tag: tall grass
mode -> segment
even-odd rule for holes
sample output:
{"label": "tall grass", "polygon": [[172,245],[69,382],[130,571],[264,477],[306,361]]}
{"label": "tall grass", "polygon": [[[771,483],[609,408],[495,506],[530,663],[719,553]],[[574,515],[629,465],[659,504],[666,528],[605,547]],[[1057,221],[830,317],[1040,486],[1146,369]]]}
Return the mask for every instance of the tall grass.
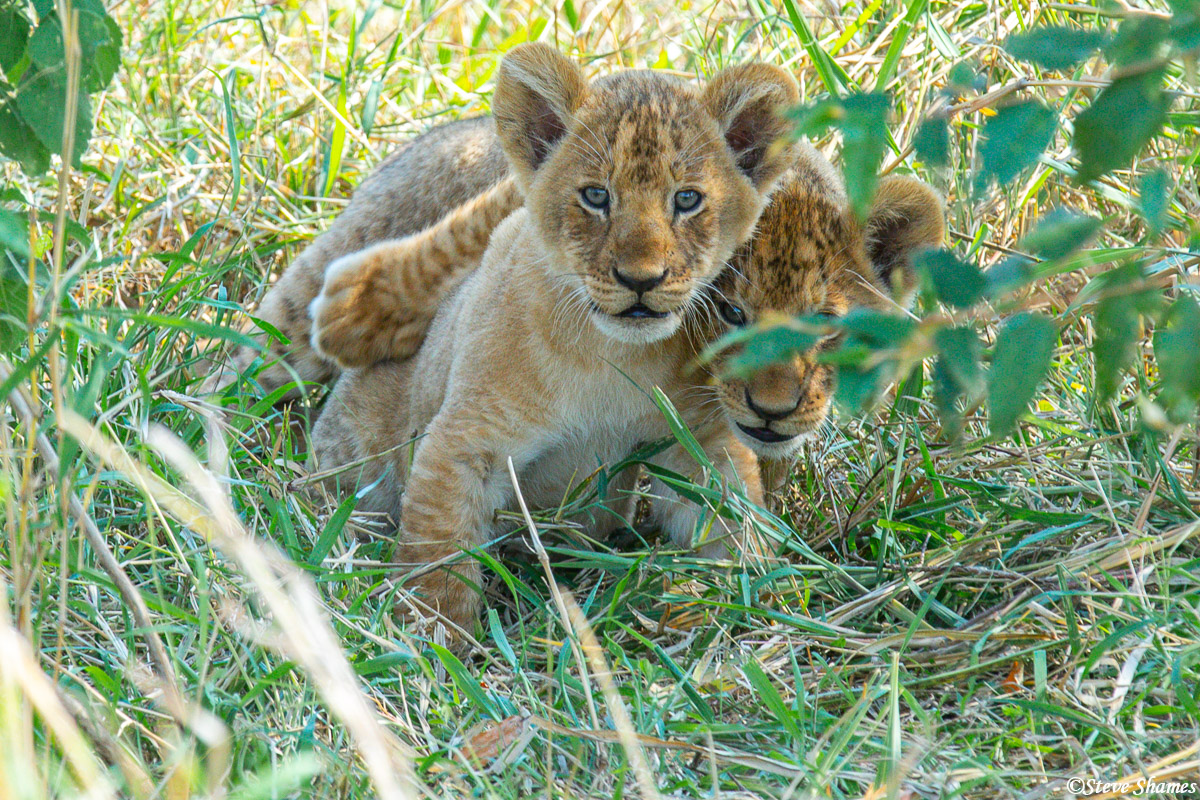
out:
{"label": "tall grass", "polygon": [[[1064,794],[1069,777],[1200,779],[1200,565],[1196,428],[1155,428],[1139,410],[1138,389],[1155,379],[1146,370],[1103,406],[1093,401],[1092,324],[1071,302],[1110,248],[1152,254],[1136,213],[1141,173],[1156,165],[1177,182],[1163,281],[1189,282],[1195,270],[1197,88],[1180,72],[1169,131],[1134,169],[1107,177],[1097,192],[1071,183],[1063,137],[1024,180],[980,198],[970,192],[978,123],[1018,88],[1062,103],[1083,103],[1100,74],[1044,79],[1008,57],[996,43],[1037,22],[1092,25],[1141,11],[1119,4],[896,2],[596,3],[479,2],[255,5],[173,0],[113,6],[125,38],[123,69],[94,104],[97,131],[82,167],[34,181],[3,165],[6,196],[36,209],[35,242],[63,293],[30,297],[35,333],[0,361],[7,411],[0,424],[0,486],[5,530],[0,565],[0,797],[654,797],[1038,797]],[[236,335],[240,315],[393,145],[439,120],[485,112],[498,54],[531,37],[553,42],[597,71],[650,66],[695,75],[755,57],[793,69],[809,97],[844,87],[888,90],[897,101],[885,169],[914,170],[948,193],[952,239],[989,261],[1005,256],[1048,206],[1067,202],[1108,218],[1107,233],[1067,273],[1031,288],[1027,304],[1070,319],[1047,386],[1014,438],[990,439],[973,411],[959,444],[940,428],[927,387],[914,380],[866,418],[844,418],[780,480],[774,505],[781,556],[734,565],[699,561],[652,540],[621,548],[583,540],[569,522],[592,506],[597,477],[557,509],[532,510],[524,532],[479,556],[492,579],[479,642],[464,659],[395,625],[389,611],[396,595],[387,540],[342,497],[321,503],[303,490],[307,409],[252,396],[219,410],[195,392],[207,360]],[[955,64],[968,64],[981,83],[956,103],[951,166],[932,173],[912,160],[910,142]]]}

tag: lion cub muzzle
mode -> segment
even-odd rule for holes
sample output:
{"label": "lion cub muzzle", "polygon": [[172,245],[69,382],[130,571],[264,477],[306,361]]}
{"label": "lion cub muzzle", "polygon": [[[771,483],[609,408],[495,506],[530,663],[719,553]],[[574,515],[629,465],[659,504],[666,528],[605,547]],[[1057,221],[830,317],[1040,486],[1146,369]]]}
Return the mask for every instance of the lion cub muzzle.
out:
{"label": "lion cub muzzle", "polygon": [[826,419],[832,395],[834,377],[832,369],[808,357],[800,356],[787,363],[769,366],[733,386],[727,386],[727,400],[740,438],[763,455],[781,457],[790,454],[815,433]]}

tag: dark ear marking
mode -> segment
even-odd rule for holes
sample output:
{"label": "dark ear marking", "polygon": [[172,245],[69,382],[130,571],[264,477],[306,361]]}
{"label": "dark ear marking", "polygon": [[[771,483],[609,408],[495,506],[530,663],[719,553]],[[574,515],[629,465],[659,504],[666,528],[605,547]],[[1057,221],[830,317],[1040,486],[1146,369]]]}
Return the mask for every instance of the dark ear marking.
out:
{"label": "dark ear marking", "polygon": [[546,111],[530,122],[530,141],[533,156],[532,167],[536,170],[541,165],[557,143],[566,133],[566,126],[558,116],[550,111]]}

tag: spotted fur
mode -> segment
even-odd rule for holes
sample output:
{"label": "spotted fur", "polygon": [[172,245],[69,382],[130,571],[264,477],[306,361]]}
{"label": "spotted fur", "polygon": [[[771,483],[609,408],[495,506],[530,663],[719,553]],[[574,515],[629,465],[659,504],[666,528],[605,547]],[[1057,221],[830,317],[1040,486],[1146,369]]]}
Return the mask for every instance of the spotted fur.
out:
{"label": "spotted fur", "polygon": [[[854,307],[899,310],[910,302],[915,284],[911,259],[918,250],[937,246],[944,237],[944,210],[941,198],[927,185],[911,177],[883,177],[867,220],[861,224],[850,210],[839,182],[822,158],[799,164],[783,181],[760,220],[752,242],[740,249],[715,290],[716,301],[740,309],[748,324],[778,315],[826,314],[838,318]],[[836,369],[818,360],[819,353],[836,345],[830,337],[809,351],[761,370],[748,378],[727,378],[714,384],[724,413],[740,439],[763,457],[786,458],[826,420],[836,385]]]}

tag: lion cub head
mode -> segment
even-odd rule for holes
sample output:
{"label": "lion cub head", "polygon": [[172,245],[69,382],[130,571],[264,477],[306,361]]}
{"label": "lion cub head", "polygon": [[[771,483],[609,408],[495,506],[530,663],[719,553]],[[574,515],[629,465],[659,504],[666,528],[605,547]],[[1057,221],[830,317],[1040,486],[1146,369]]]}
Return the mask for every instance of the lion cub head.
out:
{"label": "lion cub head", "polygon": [[778,144],[789,126],[779,113],[798,100],[797,84],[784,70],[758,63],[724,70],[702,89],[660,72],[624,71],[588,83],[576,65],[545,44],[526,44],[511,50],[500,64],[492,108],[499,136],[547,254],[544,266],[585,305],[591,321],[604,333],[620,341],[639,343],[665,339],[677,330],[686,311],[718,274],[736,246],[749,236],[769,193],[793,159],[789,148]]}
{"label": "lion cub head", "polygon": [[[887,308],[910,302],[916,285],[911,258],[916,251],[939,245],[944,235],[944,207],[941,198],[926,184],[907,176],[882,178],[866,224],[860,224],[848,206],[839,180],[821,156],[810,150],[804,164],[786,176],[762,216],[754,240],[739,251],[714,292],[716,309],[727,327],[744,326],[773,314],[842,316],[855,307]],[[832,400],[837,370],[832,365],[818,362],[819,353],[836,347],[836,337],[831,335],[810,350],[758,371],[750,377],[719,380],[716,388],[724,412],[739,438],[763,457],[787,458],[826,420]]]}

